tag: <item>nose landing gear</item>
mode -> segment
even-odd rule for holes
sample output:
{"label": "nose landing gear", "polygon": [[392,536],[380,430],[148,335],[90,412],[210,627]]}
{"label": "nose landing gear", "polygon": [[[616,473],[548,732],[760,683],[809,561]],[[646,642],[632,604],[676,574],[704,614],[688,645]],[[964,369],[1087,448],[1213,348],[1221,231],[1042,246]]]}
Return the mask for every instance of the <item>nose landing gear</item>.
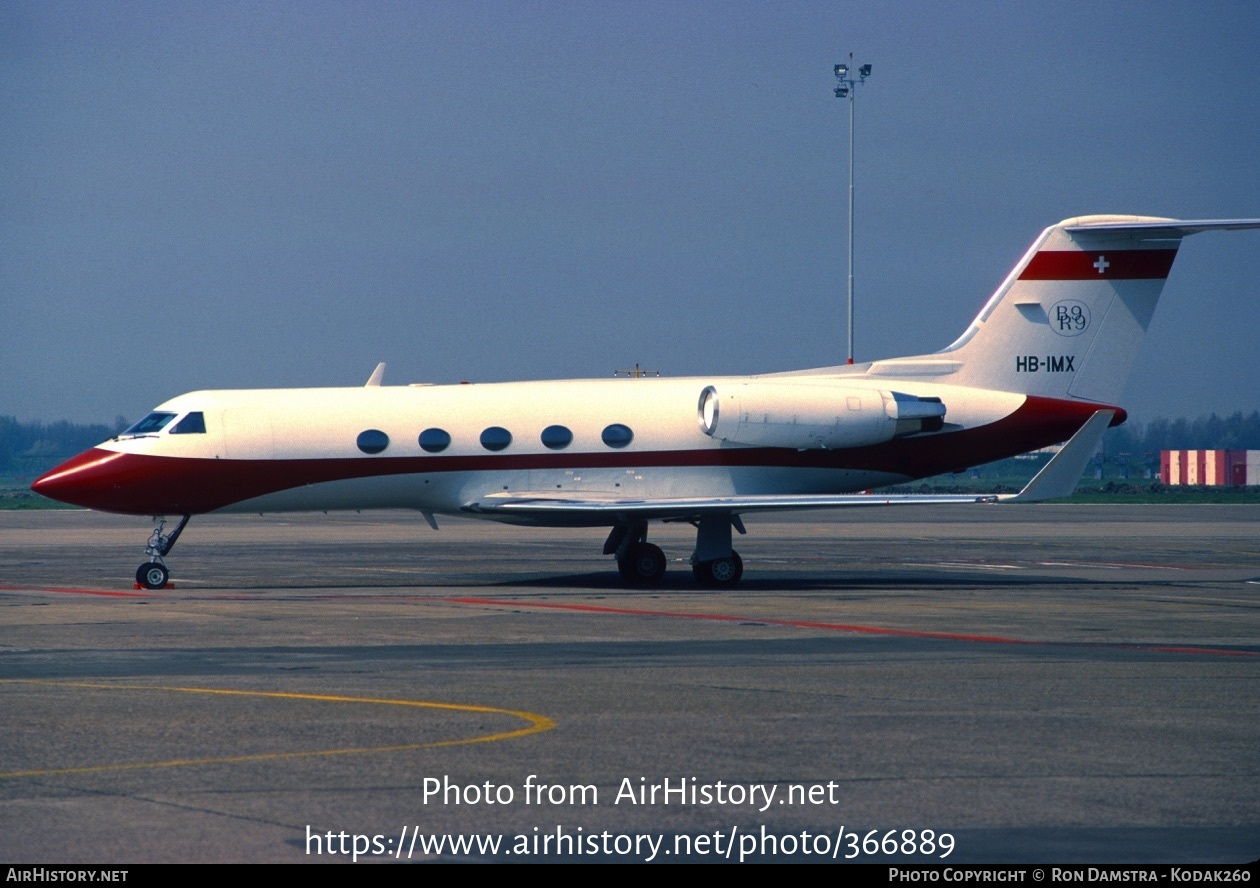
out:
{"label": "nose landing gear", "polygon": [[140,565],[136,573],[136,588],[155,590],[168,588],[169,580],[169,571],[164,558],[171,550],[192,516],[184,515],[170,534],[163,534],[166,521],[165,517],[155,517],[155,526],[146,546],[145,553],[150,560]]}

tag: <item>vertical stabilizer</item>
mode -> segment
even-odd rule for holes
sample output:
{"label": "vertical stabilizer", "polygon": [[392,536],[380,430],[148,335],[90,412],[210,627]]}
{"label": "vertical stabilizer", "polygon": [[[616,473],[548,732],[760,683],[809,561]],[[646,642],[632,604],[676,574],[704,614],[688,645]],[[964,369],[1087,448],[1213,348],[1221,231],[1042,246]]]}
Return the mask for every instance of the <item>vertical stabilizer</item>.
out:
{"label": "vertical stabilizer", "polygon": [[977,387],[1112,404],[1118,401],[1186,229],[1177,220],[1146,217],[1092,216],[1066,220],[1043,232],[963,336],[947,350],[950,358],[963,364],[950,381]]}

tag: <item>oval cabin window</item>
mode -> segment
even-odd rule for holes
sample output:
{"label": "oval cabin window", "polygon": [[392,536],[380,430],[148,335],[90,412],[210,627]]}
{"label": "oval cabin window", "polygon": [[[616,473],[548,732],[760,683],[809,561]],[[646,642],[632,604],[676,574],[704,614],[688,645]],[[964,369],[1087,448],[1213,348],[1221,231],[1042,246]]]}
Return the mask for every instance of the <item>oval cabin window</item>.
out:
{"label": "oval cabin window", "polygon": [[370,429],[362,432],[358,435],[356,443],[359,449],[366,454],[378,454],[384,451],[389,445],[389,438],[382,430]]}
{"label": "oval cabin window", "polygon": [[616,423],[608,426],[604,429],[601,436],[604,443],[608,446],[614,448],[623,448],[629,445],[633,439],[634,435],[632,430],[624,424]]}
{"label": "oval cabin window", "polygon": [[439,428],[429,428],[420,433],[418,441],[420,447],[425,451],[431,453],[438,453],[448,448],[452,440],[450,434]]}
{"label": "oval cabin window", "polygon": [[573,434],[570,429],[562,425],[551,425],[543,430],[540,437],[544,446],[552,450],[561,450],[567,448],[573,440]]}
{"label": "oval cabin window", "polygon": [[512,440],[512,436],[510,432],[504,428],[500,427],[489,427],[481,433],[480,440],[481,445],[486,449],[492,451],[501,451],[507,448],[510,444]]}

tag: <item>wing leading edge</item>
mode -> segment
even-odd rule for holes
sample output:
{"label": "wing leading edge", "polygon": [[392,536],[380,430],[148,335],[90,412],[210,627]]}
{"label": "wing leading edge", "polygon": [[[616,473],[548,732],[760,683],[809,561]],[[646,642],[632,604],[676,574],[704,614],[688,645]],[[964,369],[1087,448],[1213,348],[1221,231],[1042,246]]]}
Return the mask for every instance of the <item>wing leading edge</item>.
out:
{"label": "wing leading edge", "polygon": [[687,520],[708,515],[894,505],[921,505],[1037,502],[1069,496],[1073,492],[1086,465],[1093,456],[1113,416],[1112,409],[1096,411],[1039,473],[1018,494],[972,495],[862,494],[826,495],[757,495],[697,498],[625,499],[610,497],[562,497],[548,492],[493,494],[463,507],[466,512],[524,522],[594,524],[630,520]]}

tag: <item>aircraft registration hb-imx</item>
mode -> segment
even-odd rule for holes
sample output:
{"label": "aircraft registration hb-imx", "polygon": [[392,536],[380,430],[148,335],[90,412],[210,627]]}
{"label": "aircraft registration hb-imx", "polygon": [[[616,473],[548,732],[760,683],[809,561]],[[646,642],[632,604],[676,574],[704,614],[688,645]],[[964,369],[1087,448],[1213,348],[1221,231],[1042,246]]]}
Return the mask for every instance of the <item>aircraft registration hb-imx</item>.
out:
{"label": "aircraft registration hb-imx", "polygon": [[[165,558],[193,514],[390,508],[418,510],[435,529],[438,514],[459,514],[524,525],[611,528],[604,547],[628,582],[651,584],[662,579],[667,559],[647,538],[650,522],[689,522],[698,529],[690,564],[700,583],[728,586],[739,581],[744,567],[732,544],[732,529],[745,533],[741,515],[765,511],[899,504],[1039,501],[1071,494],[1107,427],[1125,420],[1118,401],[1182,238],[1206,230],[1260,228],[1260,219],[1186,220],[1130,216],[1084,216],[1049,227],[1038,237],[960,338],[939,353],[786,373],[733,377],[609,379],[483,384],[382,386],[382,364],[363,387],[198,391],[165,402],[128,430],[51,470],[33,483],[35,492],[72,504],[117,513],[153,516],[155,523],[136,582],[150,589],[164,588],[170,579]],[[1065,445],[1020,493],[994,496],[881,495],[862,491],[967,468],[1066,441]],[[166,534],[165,516],[182,519]]]}

